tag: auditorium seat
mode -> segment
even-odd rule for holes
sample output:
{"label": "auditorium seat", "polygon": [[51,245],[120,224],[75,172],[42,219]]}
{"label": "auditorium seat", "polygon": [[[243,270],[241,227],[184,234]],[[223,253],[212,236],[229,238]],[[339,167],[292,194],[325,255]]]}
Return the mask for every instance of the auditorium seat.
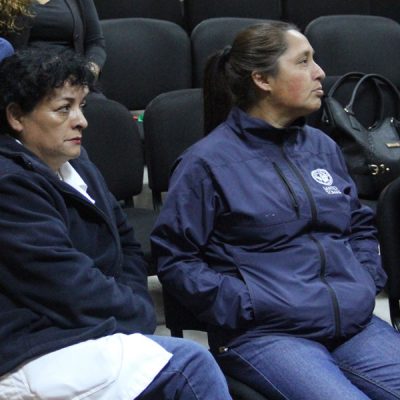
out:
{"label": "auditorium seat", "polygon": [[214,52],[225,47],[227,45],[231,45],[238,32],[251,25],[264,21],[260,19],[250,18],[224,17],[222,18],[213,18],[204,20],[194,28],[190,38],[192,50],[193,87],[202,87],[203,81],[203,74],[207,59]]}
{"label": "auditorium seat", "polygon": [[168,184],[170,172],[174,162],[177,158],[185,149],[204,136],[203,120],[203,105],[202,90],[193,88],[168,92],[161,94],[154,99],[150,103],[146,108],[144,116],[144,140],[146,159],[148,169],[149,187],[152,192],[154,209],[158,211],[162,205],[162,194],[168,190]]}
{"label": "auditorium seat", "polygon": [[271,19],[281,19],[281,0],[184,0],[184,16],[186,28],[190,32],[202,21],[209,18],[230,17],[248,18]]}
{"label": "auditorium seat", "polygon": [[282,0],[282,19],[294,23],[303,31],[309,22],[320,16],[340,14],[359,14],[361,15],[370,13],[370,7],[369,0],[358,0],[354,1],[344,0]]}
{"label": "auditorium seat", "polygon": [[142,18],[119,18],[121,19],[102,20],[101,24],[106,42],[107,50],[107,59],[100,77],[100,83],[106,96],[123,104],[130,110],[144,110],[145,106],[158,94],[172,90],[187,88],[191,86],[191,67],[190,40],[185,30],[177,24],[167,21]]}
{"label": "auditorium seat", "polygon": [[149,18],[167,20],[183,26],[183,15],[182,4],[180,0],[118,0],[115,2],[108,0],[94,0],[95,5],[100,19],[133,18]]}

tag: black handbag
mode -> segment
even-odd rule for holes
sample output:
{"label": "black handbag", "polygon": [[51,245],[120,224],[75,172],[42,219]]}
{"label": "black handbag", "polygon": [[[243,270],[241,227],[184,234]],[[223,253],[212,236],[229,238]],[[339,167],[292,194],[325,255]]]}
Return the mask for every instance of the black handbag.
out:
{"label": "black handbag", "polygon": [[[326,126],[328,134],[337,142],[343,153],[350,174],[355,182],[360,197],[368,199],[377,199],[380,193],[386,185],[400,175],[400,137],[399,133],[400,91],[386,78],[377,74],[365,74],[353,72],[344,75],[335,82],[324,99],[323,104],[322,123]],[[360,123],[354,112],[353,107],[358,98],[361,86],[368,84],[376,94],[377,106],[375,121],[371,126],[365,127]],[[356,80],[349,102],[345,107],[334,97],[335,91],[349,79]],[[392,94],[391,99],[395,102],[394,115],[384,117],[385,105],[382,89],[388,90]]]}

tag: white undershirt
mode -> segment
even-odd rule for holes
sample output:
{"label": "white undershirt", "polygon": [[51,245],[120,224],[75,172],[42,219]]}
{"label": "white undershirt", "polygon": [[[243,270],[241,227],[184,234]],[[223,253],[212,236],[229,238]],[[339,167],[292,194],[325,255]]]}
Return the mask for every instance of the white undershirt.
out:
{"label": "white undershirt", "polygon": [[78,173],[69,162],[65,162],[60,168],[57,174],[60,179],[71,186],[76,190],[86,197],[90,202],[94,204],[95,200],[87,193],[87,186],[86,184]]}

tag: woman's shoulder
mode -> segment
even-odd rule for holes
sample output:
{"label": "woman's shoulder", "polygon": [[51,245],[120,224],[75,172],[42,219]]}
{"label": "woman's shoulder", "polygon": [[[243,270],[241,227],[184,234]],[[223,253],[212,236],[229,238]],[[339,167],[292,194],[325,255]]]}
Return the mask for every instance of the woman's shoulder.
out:
{"label": "woman's shoulder", "polygon": [[304,141],[311,146],[324,147],[333,149],[337,147],[336,143],[327,133],[320,129],[316,127],[309,125],[305,125],[303,130],[304,134]]}
{"label": "woman's shoulder", "polygon": [[190,154],[190,157],[203,159],[206,162],[213,164],[224,158],[231,153],[232,150],[238,146],[237,135],[232,130],[227,123],[223,122],[211,132],[190,147],[186,152]]}

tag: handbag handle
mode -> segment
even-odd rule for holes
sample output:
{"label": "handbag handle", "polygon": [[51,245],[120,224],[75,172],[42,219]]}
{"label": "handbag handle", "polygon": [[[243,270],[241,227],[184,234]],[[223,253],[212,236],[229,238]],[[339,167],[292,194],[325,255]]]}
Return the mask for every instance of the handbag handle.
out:
{"label": "handbag handle", "polygon": [[[354,115],[353,106],[360,87],[368,80],[372,80],[375,84],[375,86],[379,92],[380,107],[379,114],[380,121],[383,117],[383,108],[384,108],[382,92],[377,82],[378,80],[388,86],[394,94],[399,104],[400,104],[400,93],[398,89],[394,86],[392,82],[383,76],[378,74],[366,74],[359,80],[354,88],[349,102],[344,109],[347,112]],[[396,114],[395,116],[397,120],[399,116],[399,107],[396,107]]]}
{"label": "handbag handle", "polygon": [[361,78],[367,74],[360,72],[350,72],[343,75],[338,79],[337,79],[331,87],[328,93],[328,97],[332,97],[334,93],[341,84],[345,82],[343,81],[350,80],[356,78]]}
{"label": "handbag handle", "polygon": [[[365,76],[373,74],[366,74],[362,72],[354,71],[343,75],[334,82],[326,96],[327,97],[332,98],[337,89],[346,81],[354,80],[355,79],[359,79],[358,84]],[[379,104],[378,114],[377,118],[373,124],[374,125],[377,121],[382,119],[384,110],[383,109],[383,97],[382,92],[379,88],[375,80],[372,81],[376,90],[378,97],[378,106]],[[356,85],[353,89],[351,97],[350,103],[343,108],[346,113],[349,113],[354,116],[354,113],[352,108],[355,100],[355,92],[356,94],[360,85]],[[328,123],[329,119],[324,108],[321,119]],[[357,86],[357,91],[355,90]]]}

